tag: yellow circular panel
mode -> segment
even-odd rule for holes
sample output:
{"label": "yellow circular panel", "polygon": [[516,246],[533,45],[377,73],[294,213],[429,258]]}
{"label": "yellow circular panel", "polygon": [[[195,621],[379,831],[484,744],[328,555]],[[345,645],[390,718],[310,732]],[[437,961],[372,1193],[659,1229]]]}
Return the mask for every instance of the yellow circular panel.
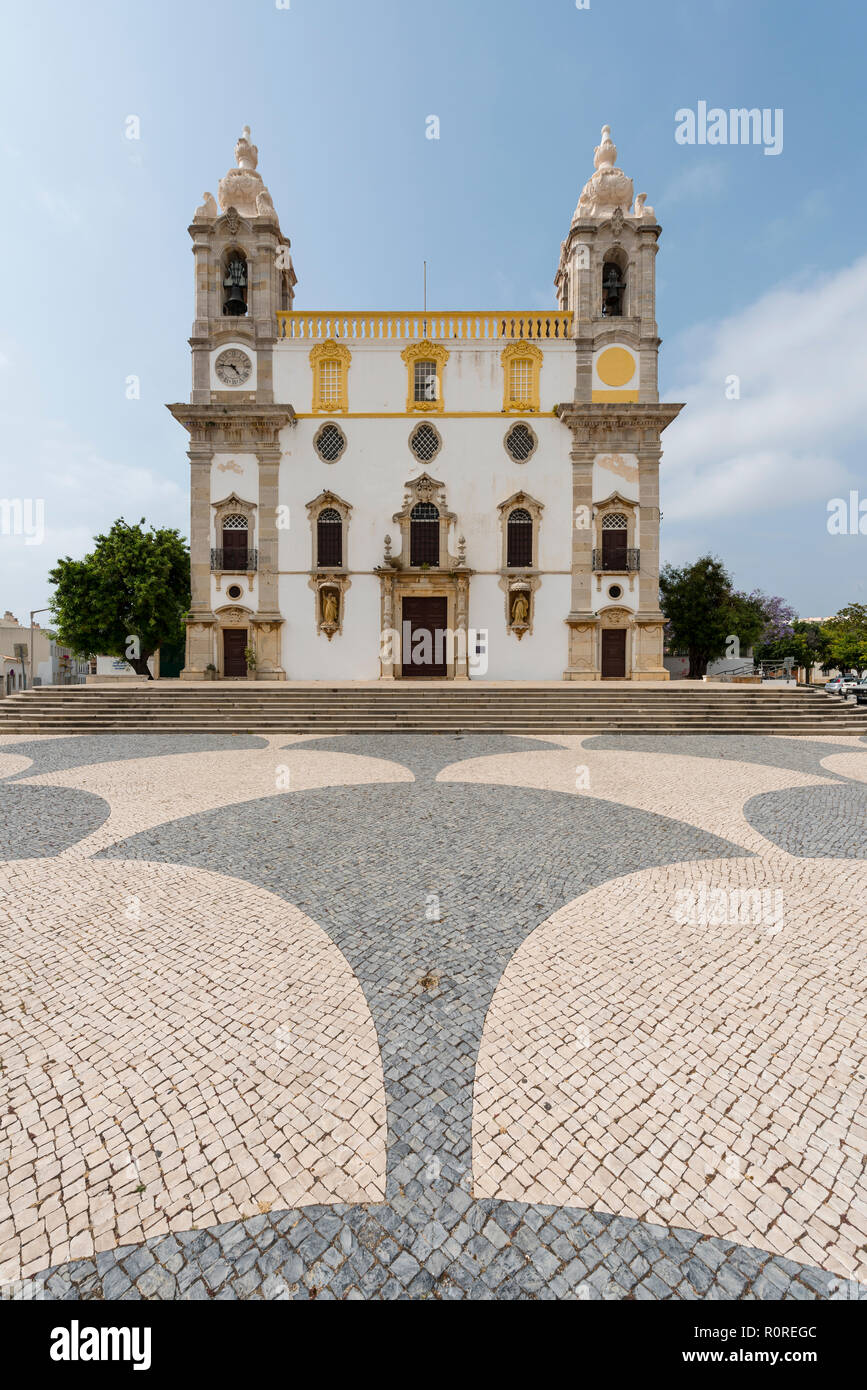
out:
{"label": "yellow circular panel", "polygon": [[621,347],[610,347],[601,353],[596,364],[597,373],[601,381],[606,385],[612,387],[621,387],[631,380],[635,371],[635,360],[631,352]]}

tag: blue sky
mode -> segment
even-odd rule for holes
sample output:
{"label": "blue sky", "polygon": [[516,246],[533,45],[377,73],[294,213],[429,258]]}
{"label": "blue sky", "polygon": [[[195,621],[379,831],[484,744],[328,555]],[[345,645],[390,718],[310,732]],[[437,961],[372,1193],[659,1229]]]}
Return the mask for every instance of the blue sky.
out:
{"label": "blue sky", "polygon": [[[1,496],[45,498],[45,540],[0,535],[0,605],[19,614],[48,602],[47,572],[59,554],[84,554],[93,535],[120,515],[188,528],[186,437],[163,406],[188,396],[193,281],[188,225],[205,188],[215,193],[242,125],[250,123],[262,171],[293,247],[300,307],[410,307],[422,301],[422,261],[428,259],[429,303],[447,308],[549,306],[558,254],[604,122],[611,124],[621,165],[654,207],[664,230],[657,264],[662,398],[687,402],[681,418],[663,437],[663,558],[683,563],[710,548],[728,563],[740,587],[780,593],[804,615],[831,613],[849,601],[867,602],[867,535],[831,536],[826,526],[828,500],[855,490],[866,503],[863,409],[867,376],[863,55],[867,28],[862,4],[749,0],[593,0],[580,11],[572,0],[294,0],[283,10],[272,0],[41,1],[40,5],[1,4],[7,56],[0,100],[5,202],[0,366]],[[698,104],[783,109],[784,143],[778,157],[751,146],[684,146],[675,142],[675,111]],[[430,114],[440,117],[441,139],[424,138]],[[141,399],[126,399],[125,380],[140,377]],[[129,115],[140,117],[141,139],[124,136]],[[740,378],[740,399],[725,399],[730,375]]]}

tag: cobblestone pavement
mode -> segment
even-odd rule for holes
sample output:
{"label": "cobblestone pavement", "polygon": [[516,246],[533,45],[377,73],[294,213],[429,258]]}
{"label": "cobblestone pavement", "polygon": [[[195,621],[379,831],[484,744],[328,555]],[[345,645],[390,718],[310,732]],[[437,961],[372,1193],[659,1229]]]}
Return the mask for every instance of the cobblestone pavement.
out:
{"label": "cobblestone pavement", "polygon": [[849,1298],[867,1294],[863,991],[867,744],[855,738],[401,736],[324,738],[142,736],[0,739],[4,805],[0,897],[4,952],[0,1270],[7,1296],[62,1298]]}

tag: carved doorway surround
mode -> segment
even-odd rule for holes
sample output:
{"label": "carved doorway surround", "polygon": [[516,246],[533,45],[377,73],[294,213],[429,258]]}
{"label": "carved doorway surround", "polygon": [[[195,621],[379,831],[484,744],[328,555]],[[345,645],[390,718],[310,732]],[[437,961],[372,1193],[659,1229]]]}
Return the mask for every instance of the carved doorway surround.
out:
{"label": "carved doorway surround", "polygon": [[600,674],[602,679],[630,679],[632,674],[633,654],[632,647],[633,613],[624,607],[612,606],[600,611],[599,649],[598,654]]}

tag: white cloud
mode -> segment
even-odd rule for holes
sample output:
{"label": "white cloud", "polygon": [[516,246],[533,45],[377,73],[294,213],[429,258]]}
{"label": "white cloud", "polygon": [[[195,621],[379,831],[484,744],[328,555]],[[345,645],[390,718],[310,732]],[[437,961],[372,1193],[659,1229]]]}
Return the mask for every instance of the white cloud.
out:
{"label": "white cloud", "polygon": [[[663,487],[667,522],[741,516],[813,501],[823,510],[827,500],[858,484],[862,449],[864,384],[867,379],[867,344],[862,330],[867,306],[867,259],[839,272],[777,288],[743,311],[712,327],[690,330],[677,346],[692,363],[681,384],[665,391],[665,398],[687,402],[683,413],[664,435]],[[726,399],[726,381],[733,376],[739,377],[740,399]]]}

